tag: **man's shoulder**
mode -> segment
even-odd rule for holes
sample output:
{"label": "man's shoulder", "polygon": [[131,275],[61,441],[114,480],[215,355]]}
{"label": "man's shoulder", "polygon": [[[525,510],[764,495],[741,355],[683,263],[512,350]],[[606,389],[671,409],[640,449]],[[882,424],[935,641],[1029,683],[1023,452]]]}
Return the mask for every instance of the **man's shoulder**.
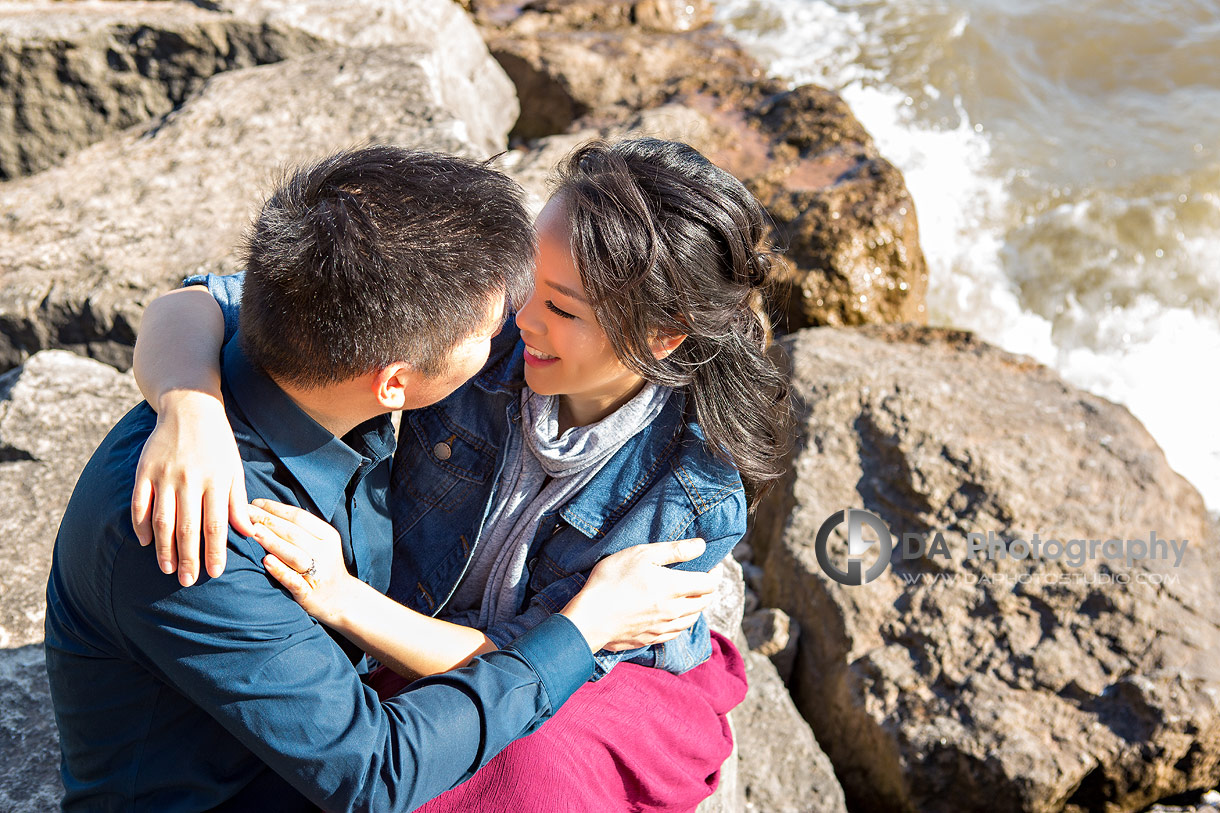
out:
{"label": "man's shoulder", "polygon": [[79,477],[68,506],[65,521],[73,514],[83,512],[92,515],[95,520],[104,520],[117,511],[130,514],[131,494],[140,457],[145,443],[156,426],[157,415],[146,402],[140,402],[112,427],[93,454]]}

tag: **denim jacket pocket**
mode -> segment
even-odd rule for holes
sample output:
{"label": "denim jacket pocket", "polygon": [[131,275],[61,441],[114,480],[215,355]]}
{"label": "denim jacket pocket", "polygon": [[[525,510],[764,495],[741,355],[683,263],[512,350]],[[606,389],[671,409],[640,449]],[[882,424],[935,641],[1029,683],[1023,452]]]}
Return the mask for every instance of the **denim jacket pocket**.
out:
{"label": "denim jacket pocket", "polygon": [[438,408],[427,408],[404,414],[402,436],[394,466],[394,497],[411,505],[396,505],[396,527],[401,521],[409,525],[433,507],[451,513],[473,497],[485,495],[495,466],[495,449],[448,419],[443,410]]}

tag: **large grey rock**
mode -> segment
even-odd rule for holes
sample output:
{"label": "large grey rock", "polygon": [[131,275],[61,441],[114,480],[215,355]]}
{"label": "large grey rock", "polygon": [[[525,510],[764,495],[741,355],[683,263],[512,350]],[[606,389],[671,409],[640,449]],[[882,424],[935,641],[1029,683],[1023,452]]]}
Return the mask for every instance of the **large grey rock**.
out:
{"label": "large grey rock", "polygon": [[0,506],[0,538],[6,540],[0,550],[0,766],[0,809],[14,811],[54,809],[63,793],[58,774],[58,742],[49,699],[42,648],[46,584],[57,527],[79,473],[112,424],[141,399],[133,379],[103,364],[61,351],[47,351],[33,356],[25,365],[0,377]]}
{"label": "large grey rock", "polygon": [[729,714],[734,736],[734,750],[723,766],[718,790],[699,806],[699,813],[846,813],[843,792],[836,779],[829,760],[821,750],[808,724],[802,719],[774,666],[766,657],[748,650],[742,630],[745,585],[740,564],[730,555],[718,567],[720,578],[716,597],[707,613],[710,627],[733,640],[744,657],[749,688],[745,700]]}
{"label": "large grey rock", "polygon": [[846,813],[844,795],[829,759],[823,752],[809,726],[797,710],[773,664],[763,655],[753,652],[743,652],[750,687],[744,702],[732,712],[740,757],[738,779],[746,800],[746,810],[752,813]]}
{"label": "large grey rock", "polygon": [[[1214,533],[1197,492],[1169,467],[1153,439],[1124,408],[1068,386],[1052,372],[1028,359],[997,350],[962,332],[896,327],[804,330],[787,339],[800,415],[800,437],[789,474],[760,510],[751,543],[766,561],[763,603],[785,609],[803,628],[793,685],[797,703],[833,762],[853,811],[1134,811],[1173,793],[1216,786],[1220,773],[1220,585]],[[850,587],[828,577],[816,561],[815,538],[825,519],[844,508],[862,508],[879,515],[893,535],[942,531],[949,555],[904,560],[897,551],[877,580]],[[966,534],[992,532],[1006,539],[1148,540],[1152,530],[1163,540],[1189,540],[1182,560],[1086,561],[1073,568],[1066,559],[966,558]],[[842,570],[847,554],[841,536],[830,536],[826,557]],[[877,560],[877,545],[860,555],[866,568]]]}
{"label": "large grey rock", "polygon": [[59,754],[57,732],[52,714],[43,648],[40,642],[13,649],[0,649],[0,762],[4,767],[0,780],[0,809],[14,813],[31,813],[56,810],[63,795],[63,788],[59,775]]}
{"label": "large grey rock", "polygon": [[469,50],[477,39],[474,28],[448,0],[348,0],[344,2],[286,2],[282,0],[220,0],[216,2],[112,2],[68,3],[38,0],[0,5],[0,180],[26,175],[60,162],[64,157],[115,132],[162,115],[179,106],[216,73],[268,63],[335,47],[446,42],[459,51]]}
{"label": "large grey rock", "polygon": [[[712,571],[719,576],[716,593],[705,615],[710,628],[738,643],[742,641],[741,624],[743,616],[744,585],[740,565],[729,555]],[[743,756],[735,735],[733,750],[721,768],[720,779],[716,791],[698,806],[698,813],[743,813],[746,807],[740,777]],[[736,736],[737,729],[733,722],[735,711],[730,713],[730,723]]]}
{"label": "large grey rock", "polygon": [[110,427],[142,398],[131,376],[120,373],[108,366],[64,351],[47,351],[33,356],[25,365],[0,377],[0,492],[0,538],[6,540],[0,550],[0,649],[42,642],[45,609],[45,587],[56,530],[80,471]]}
{"label": "large grey rock", "polygon": [[178,284],[185,274],[203,271],[230,272],[238,266],[237,244],[278,167],[367,142],[392,143],[482,157],[503,147],[517,110],[511,85],[487,52],[469,20],[453,4],[444,4],[458,20],[442,30],[467,34],[428,45],[381,45],[329,51],[215,76],[183,106],[150,128],[130,130],[73,155],[62,165],[0,187],[0,344],[0,369],[18,364],[29,354],[46,347],[64,347],[126,368],[143,306],[156,295]]}

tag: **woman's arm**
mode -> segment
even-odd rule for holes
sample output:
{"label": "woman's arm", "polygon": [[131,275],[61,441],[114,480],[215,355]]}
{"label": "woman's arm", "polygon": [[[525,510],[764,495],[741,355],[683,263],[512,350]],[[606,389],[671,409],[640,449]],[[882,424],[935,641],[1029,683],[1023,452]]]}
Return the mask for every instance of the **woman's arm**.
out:
{"label": "woman's arm", "polygon": [[[260,499],[254,502],[255,538],[269,552],[264,561],[266,568],[312,616],[340,632],[397,673],[411,678],[441,673],[467,664],[472,658],[499,647],[481,631],[426,616],[397,603],[349,574],[344,566],[338,534],[326,523],[302,509]],[[579,628],[594,653],[606,647],[637,647],[670,640],[696,621],[716,583],[705,574],[667,570],[665,564],[688,560],[702,553],[704,544],[685,541],[630,550],[607,558],[594,569],[585,587],[560,610]]]}
{"label": "woman's arm", "polygon": [[136,344],[134,366],[136,380],[149,405],[158,413],[158,425],[143,448],[132,495],[132,522],[142,546],[155,541],[159,564],[164,573],[178,571],[180,583],[187,587],[197,581],[199,570],[199,532],[204,532],[206,570],[213,578],[224,572],[228,525],[249,536],[255,530],[249,519],[241,460],[225,412],[221,393],[219,360],[225,324],[221,309],[206,288],[192,287],[171,292],[155,300],[145,311]]}
{"label": "woman's arm", "polygon": [[[696,536],[706,540],[705,553],[696,559],[676,565],[676,569],[709,572],[728,554],[745,533],[747,509],[743,491],[738,487],[685,523],[673,523],[674,515],[666,513],[667,507],[681,503],[662,499],[663,491],[645,493],[634,511],[607,529],[600,543],[589,548],[590,554],[605,557],[610,552],[634,546],[649,547],[659,541]],[[680,673],[698,664],[711,646],[705,624],[692,627],[672,640],[650,646],[619,647],[609,646],[595,654],[595,679],[600,679],[619,662],[627,661]],[[487,627],[486,633],[493,642],[502,645],[538,625],[577,593],[585,583],[593,566],[591,562],[564,576],[559,576],[534,593],[522,613]],[[542,575],[562,573],[563,568],[553,562],[539,565]],[[534,557],[541,563],[548,559],[548,542],[543,544]],[[563,538],[558,535],[551,539],[563,546]]]}

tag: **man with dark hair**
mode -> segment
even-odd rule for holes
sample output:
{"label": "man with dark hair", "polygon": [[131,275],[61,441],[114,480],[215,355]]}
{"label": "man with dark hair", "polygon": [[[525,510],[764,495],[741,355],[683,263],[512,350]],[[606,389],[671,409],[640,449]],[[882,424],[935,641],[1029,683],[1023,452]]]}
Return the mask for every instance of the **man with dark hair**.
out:
{"label": "man with dark hair", "polygon": [[490,306],[498,307],[507,293],[510,301],[521,301],[531,287],[534,245],[532,223],[525,210],[520,187],[507,177],[468,159],[384,147],[375,147],[331,157],[286,180],[264,207],[248,242],[241,328],[247,356],[278,381],[306,387],[333,384],[409,358],[417,371],[431,378],[445,373],[451,350],[483,326]]}
{"label": "man with dark hair", "polygon": [[[631,606],[629,584],[641,574],[602,565],[568,606],[505,648],[482,655],[465,668],[418,681],[384,703],[359,679],[362,652],[309,617],[264,571],[262,547],[230,529],[226,573],[187,588],[157,569],[158,558],[142,550],[129,516],[138,457],[158,418],[148,403],[141,403],[115,426],[86,466],[64,516],[49,577],[46,640],[48,670],[63,754],[64,808],[72,810],[409,810],[471,775],[510,742],[538,727],[593,673],[592,651],[650,630],[647,603]],[[532,254],[532,232],[515,185],[479,163],[379,146],[340,154],[296,173],[267,201],[249,243],[245,304],[237,337],[223,348],[223,409],[238,438],[249,494],[305,508],[338,529],[349,571],[384,593],[390,578],[391,530],[385,504],[394,439],[388,412],[436,402],[478,371],[505,316],[505,299],[522,287]],[[674,597],[691,593],[695,573],[666,572]],[[196,288],[163,298],[205,295]]]}

